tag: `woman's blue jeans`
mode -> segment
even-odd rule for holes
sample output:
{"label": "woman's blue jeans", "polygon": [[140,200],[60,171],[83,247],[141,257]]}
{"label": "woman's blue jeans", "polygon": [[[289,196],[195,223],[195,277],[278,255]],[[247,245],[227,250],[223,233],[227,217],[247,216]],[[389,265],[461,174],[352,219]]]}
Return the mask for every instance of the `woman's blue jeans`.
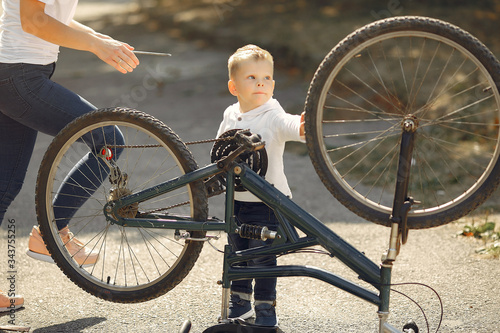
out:
{"label": "woman's blue jeans", "polygon": [[[273,210],[261,202],[247,202],[235,201],[234,212],[237,224],[240,225],[244,223],[254,225],[265,226],[272,230],[277,230],[278,222]],[[272,301],[276,300],[276,292],[277,278],[266,278],[262,279],[255,279],[255,285],[252,291],[252,280],[239,280],[231,282],[231,291],[251,294],[254,290],[254,299],[262,301]],[[234,250],[241,250],[253,248],[269,244],[272,240],[265,241],[242,238],[236,234],[229,234],[229,242]],[[268,256],[266,257],[260,257],[241,264],[241,266],[277,266],[276,256]]]}
{"label": "woman's blue jeans", "polygon": [[[55,64],[43,65],[38,65],[19,63],[14,64],[0,63],[0,223],[2,222],[7,209],[20,191],[23,184],[38,132],[54,136],[60,132],[66,125],[78,117],[97,108],[75,93],[50,80],[55,68]],[[107,173],[107,168],[90,152],[81,159],[71,171],[63,185],[59,190],[54,203],[54,214],[60,230],[66,226],[73,215],[84,203],[87,199],[101,184],[101,180],[91,176],[99,174],[98,168],[102,168]],[[123,138],[118,129],[113,126],[105,128],[104,140],[109,144],[123,144]],[[84,193],[78,193],[84,186],[91,190]],[[116,152],[116,159],[120,152]]]}

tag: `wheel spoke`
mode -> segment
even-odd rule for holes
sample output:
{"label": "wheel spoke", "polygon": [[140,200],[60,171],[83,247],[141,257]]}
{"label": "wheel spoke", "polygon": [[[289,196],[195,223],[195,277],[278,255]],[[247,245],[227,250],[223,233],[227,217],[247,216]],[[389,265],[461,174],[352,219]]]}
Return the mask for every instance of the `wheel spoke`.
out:
{"label": "wheel spoke", "polygon": [[[174,238],[174,230],[125,227],[115,223],[116,216],[106,217],[103,209],[107,203],[176,178],[196,168],[196,164],[186,148],[169,129],[158,121],[152,121],[150,116],[134,111],[120,110],[94,112],[79,119],[56,138],[52,146],[52,160],[45,159],[41,169],[47,171],[40,174],[37,190],[38,207],[45,208],[39,211],[40,225],[44,235],[58,235],[58,225],[67,225],[73,234],[65,245],[59,237],[52,237],[48,242],[62,270],[79,286],[98,297],[117,302],[138,302],[156,297],[173,288],[190,270],[201,250],[203,243],[178,241]],[[199,181],[174,191],[159,195],[153,199],[136,203],[117,211],[120,217],[137,217],[139,213],[162,210],[168,206],[169,214],[190,217],[202,221],[206,219],[207,201],[203,183]],[[104,146],[113,153],[106,161],[99,153]],[[190,232],[195,237],[203,237],[205,232]],[[89,264],[92,257],[95,262]]]}
{"label": "wheel spoke", "polygon": [[422,202],[412,207],[408,217],[409,228],[423,228],[447,223],[467,213],[494,191],[500,177],[494,166],[498,165],[499,151],[500,95],[495,82],[500,82],[500,69],[490,52],[465,32],[442,21],[412,17],[383,20],[362,28],[342,41],[325,59],[315,76],[306,103],[306,133],[309,151],[317,171],[328,189],[345,205],[365,219],[389,226],[398,174],[397,162],[404,122],[410,120],[415,124],[415,144],[412,157],[408,195]]}

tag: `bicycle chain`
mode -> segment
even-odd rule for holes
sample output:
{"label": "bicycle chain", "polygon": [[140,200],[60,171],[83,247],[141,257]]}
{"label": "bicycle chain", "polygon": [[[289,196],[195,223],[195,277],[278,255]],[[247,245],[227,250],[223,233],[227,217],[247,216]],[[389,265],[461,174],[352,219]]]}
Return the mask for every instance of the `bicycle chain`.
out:
{"label": "bicycle chain", "polygon": [[[218,138],[210,139],[194,141],[186,142],[184,143],[186,146],[189,145],[201,144],[214,142],[229,141],[235,138],[235,136],[230,136],[232,137]],[[191,201],[186,201],[180,203],[163,208],[160,208],[153,210],[139,213],[141,214],[150,214],[168,210],[171,209],[189,204]],[[157,148],[162,147],[162,145],[113,145],[109,148]],[[208,198],[221,194],[225,192],[225,190],[216,191],[208,194]]]}
{"label": "bicycle chain", "polygon": [[[207,143],[223,141],[227,141],[231,140],[235,138],[235,136],[230,136],[232,137],[209,139],[196,141],[186,142],[183,144],[187,145],[191,145]],[[110,148],[158,148],[163,146],[159,144],[155,145],[113,145],[107,146]]]}

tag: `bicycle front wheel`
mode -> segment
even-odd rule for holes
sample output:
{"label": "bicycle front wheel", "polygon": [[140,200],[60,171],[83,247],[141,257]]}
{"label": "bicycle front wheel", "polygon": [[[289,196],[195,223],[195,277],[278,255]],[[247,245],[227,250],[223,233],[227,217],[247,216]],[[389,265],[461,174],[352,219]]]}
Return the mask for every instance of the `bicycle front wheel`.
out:
{"label": "bicycle front wheel", "polygon": [[345,206],[365,219],[383,225],[389,225],[394,197],[403,121],[410,118],[416,125],[416,139],[412,159],[408,195],[421,203],[413,207],[408,216],[408,227],[412,229],[434,227],[457,219],[473,210],[491,195],[500,182],[499,145],[500,65],[490,51],[474,37],[457,27],[438,20],[419,17],[398,17],[376,22],[358,30],[339,43],[326,57],[318,69],[309,89],[306,105],[306,135],[310,156],[318,174],[327,188]]}
{"label": "bicycle front wheel", "polygon": [[[103,208],[106,203],[156,185],[197,169],[196,163],[187,148],[167,126],[150,116],[138,111],[117,108],[93,112],[78,118],[57,135],[49,147],[40,166],[36,190],[37,213],[41,232],[54,261],[73,282],[92,295],[111,301],[128,303],[145,301],[160,296],[175,287],[189,272],[197,259],[202,248],[203,242],[179,239],[172,230],[136,227],[122,227],[107,220],[104,215]],[[127,217],[135,217],[141,214],[156,215],[180,215],[195,220],[206,221],[208,207],[206,190],[202,181],[197,181],[177,190],[159,196],[147,201],[130,205],[119,212]],[[60,229],[67,226],[71,232],[68,237],[60,236]],[[205,232],[190,232],[192,238],[204,237]],[[177,230],[181,235],[185,230]]]}

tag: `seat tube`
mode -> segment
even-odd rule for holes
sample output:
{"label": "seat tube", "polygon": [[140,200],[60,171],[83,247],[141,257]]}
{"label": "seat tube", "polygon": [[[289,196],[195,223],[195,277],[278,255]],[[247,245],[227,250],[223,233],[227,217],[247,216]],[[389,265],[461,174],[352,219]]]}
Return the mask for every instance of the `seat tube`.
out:
{"label": "seat tube", "polygon": [[390,298],[391,276],[393,263],[389,260],[385,260],[381,265],[380,296],[380,303],[378,311],[380,322],[380,328],[379,332],[381,333],[385,331],[384,326],[386,322],[389,315]]}
{"label": "seat tube", "polygon": [[226,185],[225,208],[225,221],[226,225],[225,230],[228,234],[232,232],[236,229],[236,224],[234,216],[234,204],[235,182],[235,175],[233,170],[229,170],[226,175]]}
{"label": "seat tube", "polygon": [[[236,224],[234,214],[234,201],[235,177],[234,172],[231,170],[227,172],[226,179],[225,213],[226,233],[228,234],[232,232],[236,229]],[[232,253],[232,249],[229,244],[224,247],[223,277],[220,283],[222,286],[221,320],[222,323],[228,322],[228,312],[230,293],[230,283],[228,271],[230,267],[228,260],[229,255]]]}
{"label": "seat tube", "polygon": [[221,322],[223,323],[228,322],[228,313],[230,293],[230,281],[228,277],[229,264],[227,258],[232,251],[230,245],[226,245],[224,251],[223,275],[222,279],[220,282],[222,285],[222,292],[221,315]]}

